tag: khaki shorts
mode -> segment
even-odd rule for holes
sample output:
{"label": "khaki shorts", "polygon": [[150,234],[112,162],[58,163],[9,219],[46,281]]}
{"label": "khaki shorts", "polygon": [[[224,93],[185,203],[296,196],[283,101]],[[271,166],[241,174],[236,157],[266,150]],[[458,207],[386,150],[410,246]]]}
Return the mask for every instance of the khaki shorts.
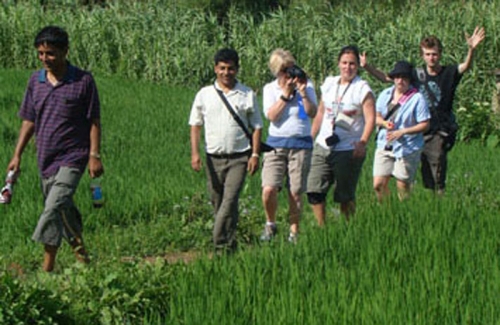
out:
{"label": "khaki shorts", "polygon": [[276,152],[268,152],[264,154],[262,174],[262,187],[271,186],[269,187],[280,188],[283,186],[283,181],[286,175],[286,186],[290,191],[292,193],[302,193],[305,191],[307,182],[307,175],[310,167],[311,153],[311,149],[302,149],[276,148]]}
{"label": "khaki shorts", "polygon": [[353,158],[353,151],[332,151],[324,148],[316,143],[312,155],[311,167],[307,182],[307,193],[319,193],[326,194],[331,186],[336,183],[334,194],[334,202],[344,203],[354,201],[356,189],[363,163],[366,158]]}
{"label": "khaki shorts", "polygon": [[382,149],[377,149],[375,153],[373,171],[373,177],[393,176],[397,179],[406,183],[411,183],[414,181],[416,172],[420,162],[421,150],[415,152],[407,156],[398,159],[394,157],[393,152]]}

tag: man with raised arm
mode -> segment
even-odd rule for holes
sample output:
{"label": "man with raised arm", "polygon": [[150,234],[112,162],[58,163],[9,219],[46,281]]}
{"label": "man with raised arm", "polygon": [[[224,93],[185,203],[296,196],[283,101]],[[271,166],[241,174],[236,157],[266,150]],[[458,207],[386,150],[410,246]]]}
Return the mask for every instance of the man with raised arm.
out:
{"label": "man with raised arm", "polygon": [[[456,89],[463,75],[471,66],[475,49],[483,40],[485,36],[484,28],[476,27],[472,35],[465,34],[468,50],[467,55],[463,63],[444,66],[440,64],[443,47],[441,41],[435,36],[424,37],[420,44],[420,53],[425,63],[425,68],[414,68],[413,77],[419,90],[425,97],[431,113],[430,127],[424,136],[425,143],[421,158],[421,169],[424,187],[433,190],[438,194],[443,194],[445,189],[447,166],[447,153],[453,147],[458,127],[453,112],[453,103]],[[372,75],[383,82],[392,82],[391,78],[367,62],[365,52],[361,57],[361,66]]]}

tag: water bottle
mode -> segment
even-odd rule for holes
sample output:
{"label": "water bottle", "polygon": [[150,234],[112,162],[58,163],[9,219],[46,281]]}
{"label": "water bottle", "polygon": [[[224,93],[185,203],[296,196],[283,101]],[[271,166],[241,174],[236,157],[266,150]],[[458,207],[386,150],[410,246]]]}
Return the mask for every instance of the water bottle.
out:
{"label": "water bottle", "polygon": [[13,192],[13,188],[18,176],[18,173],[13,170],[10,170],[6,176],[5,185],[1,190],[0,193],[0,204],[10,204],[12,199]]}
{"label": "water bottle", "polygon": [[104,200],[102,190],[101,181],[102,181],[101,177],[98,177],[91,179],[90,186],[90,191],[91,189],[93,207],[96,208],[101,208],[104,204]]}

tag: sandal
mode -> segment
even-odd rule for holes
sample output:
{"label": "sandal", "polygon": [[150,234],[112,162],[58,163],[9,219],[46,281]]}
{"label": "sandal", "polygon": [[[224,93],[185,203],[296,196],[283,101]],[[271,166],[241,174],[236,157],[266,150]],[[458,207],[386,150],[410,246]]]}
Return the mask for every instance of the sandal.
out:
{"label": "sandal", "polygon": [[90,258],[82,242],[79,238],[73,238],[73,239],[69,241],[69,243],[75,255],[76,259],[80,262],[85,264],[89,264],[90,262]]}

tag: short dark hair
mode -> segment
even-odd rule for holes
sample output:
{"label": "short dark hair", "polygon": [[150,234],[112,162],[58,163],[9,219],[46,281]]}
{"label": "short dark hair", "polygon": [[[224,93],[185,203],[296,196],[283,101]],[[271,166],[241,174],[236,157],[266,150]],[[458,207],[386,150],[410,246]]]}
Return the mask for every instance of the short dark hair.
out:
{"label": "short dark hair", "polygon": [[229,62],[233,62],[237,68],[238,66],[239,68],[239,58],[238,53],[233,49],[229,48],[225,48],[217,51],[214,57],[214,62],[216,66],[219,62],[225,62],[225,63]]}
{"label": "short dark hair", "polygon": [[431,36],[425,37],[421,40],[420,45],[420,54],[422,55],[423,53],[422,48],[430,49],[431,48],[437,47],[438,49],[439,54],[441,54],[443,50],[443,46],[440,40],[436,36],[432,35]]}
{"label": "short dark hair", "polygon": [[69,45],[69,37],[67,32],[63,28],[56,26],[46,26],[39,31],[35,38],[34,47],[37,48],[41,45],[46,44],[54,46],[60,49],[66,49]]}
{"label": "short dark hair", "polygon": [[338,56],[338,62],[340,62],[341,57],[345,54],[353,54],[355,55],[358,66],[360,65],[360,59],[359,50],[357,46],[353,45],[347,45],[342,48]]}

